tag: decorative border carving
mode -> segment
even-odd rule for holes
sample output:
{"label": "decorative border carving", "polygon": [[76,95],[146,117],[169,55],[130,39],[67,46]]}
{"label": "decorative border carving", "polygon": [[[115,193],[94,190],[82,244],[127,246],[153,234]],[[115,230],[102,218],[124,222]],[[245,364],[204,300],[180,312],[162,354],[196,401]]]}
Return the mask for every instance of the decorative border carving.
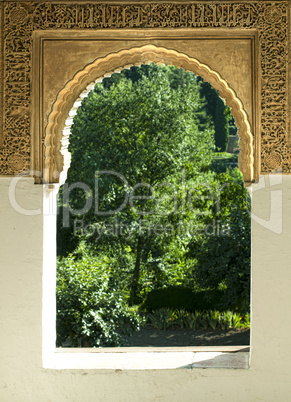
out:
{"label": "decorative border carving", "polygon": [[[69,111],[73,106],[75,99],[79,105],[81,99],[77,99],[82,91],[90,84],[96,80],[100,80],[104,75],[116,71],[120,71],[128,66],[146,64],[150,62],[161,63],[168,65],[174,65],[178,68],[182,67],[187,71],[191,71],[200,76],[218,90],[220,94],[231,108],[234,117],[239,130],[240,143],[241,151],[239,157],[239,165],[244,177],[245,184],[250,184],[254,179],[254,174],[253,170],[254,162],[254,155],[253,138],[247,116],[242,104],[234,92],[218,73],[212,70],[206,65],[184,54],[161,47],[157,47],[152,45],[145,45],[140,47],[122,51],[111,54],[92,63],[76,74],[74,78],[68,82],[58,95],[51,112],[46,130],[45,145],[44,181],[50,183],[59,182],[59,174],[64,173],[60,180],[62,185],[66,177],[66,172],[69,167],[70,161],[70,155],[68,151],[68,143],[67,138],[69,134],[73,118],[69,118],[64,129],[62,117],[69,116]],[[64,158],[57,159],[56,156],[60,151]]]}
{"label": "decorative border carving", "polygon": [[3,4],[0,4],[0,151],[3,146],[3,134],[2,136],[4,124],[3,123],[3,111],[4,107],[3,100],[4,102],[3,95],[3,85],[4,77],[3,72],[4,68],[3,64],[4,60],[4,55],[3,36],[2,34],[4,30],[4,12]]}
{"label": "decorative border carving", "polygon": [[287,123],[288,119],[287,89],[288,73],[288,1],[255,1],[211,2],[207,1],[177,2],[162,2],[134,3],[130,4],[122,2],[98,3],[89,1],[85,3],[77,2],[40,2],[36,3],[4,1],[4,26],[0,27],[4,45],[4,84],[3,147],[0,151],[0,174],[15,174],[29,168],[30,152],[31,59],[32,45],[32,34],[34,30],[67,29],[130,28],[204,28],[255,29],[259,32],[260,54],[262,77],[261,100],[261,172],[266,173],[282,168],[283,172],[291,173],[290,143],[288,139]]}

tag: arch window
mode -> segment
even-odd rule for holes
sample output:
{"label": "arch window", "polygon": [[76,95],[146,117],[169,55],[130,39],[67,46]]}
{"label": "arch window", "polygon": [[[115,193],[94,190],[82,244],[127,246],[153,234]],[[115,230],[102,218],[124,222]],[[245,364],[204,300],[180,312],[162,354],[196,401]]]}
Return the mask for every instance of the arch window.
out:
{"label": "arch window", "polygon": [[[254,179],[254,141],[247,115],[240,100],[236,97],[235,93],[217,72],[213,71],[207,66],[192,58],[177,52],[151,45],[146,45],[130,50],[126,50],[111,54],[88,65],[74,76],[59,93],[48,118],[48,123],[46,127],[44,161],[44,172],[43,179],[45,183],[56,183],[47,185],[50,189],[47,193],[45,203],[55,204],[53,187],[57,187],[65,181],[70,161],[68,149],[68,138],[74,115],[82,100],[93,87],[92,81],[101,80],[104,75],[114,71],[118,71],[127,66],[136,65],[152,62],[181,67],[200,75],[212,84],[226,100],[231,109],[239,130],[241,152],[239,159],[239,165],[244,177],[245,185],[250,184]],[[127,367],[133,352],[129,351],[126,355],[120,353],[121,360],[116,367],[115,363],[116,353],[107,351],[104,355],[96,350],[90,350],[90,356],[84,351],[77,354],[63,353],[59,350],[55,353],[55,347],[52,338],[55,328],[55,322],[52,311],[53,305],[49,308],[48,303],[44,303],[44,327],[50,331],[44,330],[44,363],[46,367],[97,368],[112,368]],[[169,363],[176,354],[172,351],[164,358],[169,362],[161,365],[157,364],[156,368],[172,367]],[[53,288],[52,271],[48,282],[51,286],[45,286],[44,294],[52,294]],[[48,264],[51,268],[52,259],[48,258],[44,264],[46,274],[48,274]],[[47,227],[54,233],[53,225],[47,218]],[[131,362],[128,368],[141,368]],[[153,352],[146,351],[146,356],[151,359]],[[195,361],[197,352],[190,352]],[[182,357],[184,352],[180,352],[178,357]],[[222,351],[215,352],[219,355]],[[93,358],[98,354],[98,359]],[[151,364],[149,368],[154,368]]]}

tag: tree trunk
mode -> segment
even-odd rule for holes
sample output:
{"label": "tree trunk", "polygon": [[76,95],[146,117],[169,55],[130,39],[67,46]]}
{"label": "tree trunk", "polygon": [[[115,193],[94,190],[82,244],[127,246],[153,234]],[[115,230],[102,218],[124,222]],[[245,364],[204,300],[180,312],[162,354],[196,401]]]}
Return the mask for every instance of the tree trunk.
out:
{"label": "tree trunk", "polygon": [[135,266],[133,274],[130,296],[129,301],[129,306],[132,306],[134,302],[136,295],[138,283],[140,275],[140,265],[141,261],[142,245],[142,239],[140,235],[138,238],[137,244],[136,259]]}

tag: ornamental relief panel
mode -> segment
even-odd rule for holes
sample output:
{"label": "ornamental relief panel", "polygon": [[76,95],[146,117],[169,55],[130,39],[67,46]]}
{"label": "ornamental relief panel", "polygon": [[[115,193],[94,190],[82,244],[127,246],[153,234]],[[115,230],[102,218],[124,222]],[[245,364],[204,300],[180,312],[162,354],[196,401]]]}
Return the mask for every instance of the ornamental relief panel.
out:
{"label": "ornamental relief panel", "polygon": [[151,29],[196,28],[202,29],[211,28],[229,30],[230,34],[232,29],[257,30],[259,37],[259,58],[262,79],[260,93],[260,156],[262,173],[272,172],[282,168],[284,173],[291,173],[291,142],[288,124],[288,58],[289,43],[288,32],[288,1],[261,1],[222,2],[196,1],[182,3],[152,2],[139,4],[132,1],[132,4],[106,2],[102,3],[54,2],[24,2],[2,1],[0,5],[0,29],[1,33],[0,58],[0,175],[12,175],[30,169],[31,126],[31,88],[32,82],[31,69],[33,32],[37,30],[83,30],[135,28]]}

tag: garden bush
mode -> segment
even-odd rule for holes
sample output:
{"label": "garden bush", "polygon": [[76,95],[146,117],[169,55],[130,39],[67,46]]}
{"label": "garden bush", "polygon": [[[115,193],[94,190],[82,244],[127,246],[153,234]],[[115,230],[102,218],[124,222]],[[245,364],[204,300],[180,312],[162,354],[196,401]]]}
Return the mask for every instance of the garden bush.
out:
{"label": "garden bush", "polygon": [[174,310],[166,308],[159,308],[148,315],[148,321],[150,325],[159,330],[165,330],[169,328],[176,328],[199,329],[203,329],[205,330],[210,328],[213,330],[220,328],[225,331],[226,331],[232,328],[250,328],[250,319],[249,314],[242,315],[229,310],[225,311],[211,310],[188,312],[184,310]]}
{"label": "garden bush", "polygon": [[227,306],[224,301],[224,292],[220,290],[203,291],[195,292],[190,288],[179,286],[171,286],[164,288],[156,289],[149,292],[142,308],[150,312],[157,309],[164,308],[190,311],[199,310],[207,310],[226,309],[234,306]]}
{"label": "garden bush", "polygon": [[65,345],[76,347],[81,346],[93,347],[110,346],[124,346],[124,341],[123,335],[128,335],[133,331],[139,329],[140,317],[135,311],[129,309],[122,297],[112,285],[110,279],[110,261],[107,256],[102,255],[97,257],[87,253],[84,249],[80,251],[81,245],[77,250],[77,254],[72,254],[58,261],[57,272],[57,286],[56,290],[57,308],[57,347]]}
{"label": "garden bush", "polygon": [[222,173],[226,173],[229,169],[233,169],[234,167],[238,166],[238,155],[234,154],[230,154],[225,152],[219,152],[221,153],[216,153],[212,160],[211,165],[211,169],[218,174]]}

